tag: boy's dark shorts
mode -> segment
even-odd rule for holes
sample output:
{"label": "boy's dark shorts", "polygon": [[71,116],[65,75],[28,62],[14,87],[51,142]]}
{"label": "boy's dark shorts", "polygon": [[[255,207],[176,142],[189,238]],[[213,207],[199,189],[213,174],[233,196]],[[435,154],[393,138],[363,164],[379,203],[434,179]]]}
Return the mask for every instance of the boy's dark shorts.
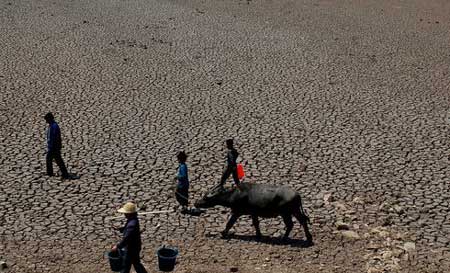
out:
{"label": "boy's dark shorts", "polygon": [[188,206],[188,193],[189,189],[187,187],[185,188],[181,188],[177,187],[175,193],[176,200],[177,200],[180,205],[184,206]]}

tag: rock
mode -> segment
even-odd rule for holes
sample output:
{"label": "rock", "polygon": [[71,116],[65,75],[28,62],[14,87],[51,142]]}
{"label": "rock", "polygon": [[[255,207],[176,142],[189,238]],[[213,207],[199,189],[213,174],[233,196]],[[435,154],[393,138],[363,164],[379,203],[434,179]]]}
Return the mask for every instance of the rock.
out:
{"label": "rock", "polygon": [[380,256],[374,256],[371,258],[375,261],[382,261],[382,257]]}
{"label": "rock", "polygon": [[0,262],[0,270],[6,269],[8,267],[6,263],[7,262],[1,261]]}
{"label": "rock", "polygon": [[389,204],[387,202],[383,202],[379,207],[379,210],[384,212],[388,212],[389,208]]}
{"label": "rock", "polygon": [[393,208],[395,212],[399,214],[403,214],[404,212],[403,208],[402,207],[398,205],[394,205]]}
{"label": "rock", "polygon": [[305,172],[307,169],[307,165],[305,164],[301,164],[299,168],[300,173],[301,172]]}
{"label": "rock", "polygon": [[384,251],[382,254],[383,259],[386,260],[390,260],[393,256],[393,255],[392,251]]}
{"label": "rock", "polygon": [[378,234],[382,231],[381,230],[379,227],[375,227],[375,228],[370,229],[370,233],[373,234]]}
{"label": "rock", "polygon": [[239,272],[238,267],[231,267],[230,270],[230,272],[238,272],[238,270]]}
{"label": "rock", "polygon": [[401,257],[403,261],[409,261],[410,259],[409,255],[410,254],[406,253],[402,256]]}
{"label": "rock", "polygon": [[382,226],[391,226],[393,224],[393,220],[391,216],[389,214],[388,216],[382,219]]}
{"label": "rock", "polygon": [[361,239],[360,238],[360,237],[357,232],[346,230],[341,233],[343,236],[344,237],[348,239],[355,240]]}
{"label": "rock", "polygon": [[367,273],[378,273],[382,272],[382,271],[378,269],[373,267],[369,267],[367,271]]}
{"label": "rock", "polygon": [[314,204],[314,208],[320,208],[324,206],[324,202],[320,200],[315,203]]}
{"label": "rock", "polygon": [[353,200],[353,203],[362,205],[363,203],[364,205],[364,200],[363,199],[359,197],[355,197]]}
{"label": "rock", "polygon": [[393,238],[397,240],[404,240],[402,239],[406,238],[406,234],[399,232],[395,234],[394,234]]}
{"label": "rock", "polygon": [[402,248],[407,252],[411,252],[415,251],[415,243],[413,242],[406,242],[403,246]]}
{"label": "rock", "polygon": [[339,202],[335,202],[334,204],[335,208],[342,211],[346,211],[347,209],[345,205]]}
{"label": "rock", "polygon": [[349,229],[349,224],[346,223],[341,221],[337,221],[336,224],[337,229],[340,230],[349,230],[350,228]]}
{"label": "rock", "polygon": [[400,268],[401,268],[399,264],[400,260],[401,259],[395,258],[394,259],[393,257],[391,265],[390,263],[389,265],[389,269],[392,269],[387,272],[399,272]]}
{"label": "rock", "polygon": [[334,201],[334,199],[331,193],[326,193],[328,194],[324,194],[323,201],[324,199],[325,204],[329,204],[329,203]]}
{"label": "rock", "polygon": [[401,250],[399,249],[396,249],[392,250],[393,257],[400,258],[402,255],[403,254]]}
{"label": "rock", "polygon": [[366,247],[366,249],[371,250],[377,250],[381,248],[382,247],[372,242],[370,242]]}

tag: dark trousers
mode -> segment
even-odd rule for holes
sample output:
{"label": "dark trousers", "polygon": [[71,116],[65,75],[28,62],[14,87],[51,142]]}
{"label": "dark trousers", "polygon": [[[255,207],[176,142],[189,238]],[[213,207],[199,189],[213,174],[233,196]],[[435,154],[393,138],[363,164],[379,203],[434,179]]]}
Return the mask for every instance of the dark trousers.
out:
{"label": "dark trousers", "polygon": [[234,166],[227,165],[227,166],[223,173],[220,183],[221,186],[223,186],[231,174],[236,185],[239,185],[240,183],[239,178],[238,180],[237,168],[236,166],[232,167]]}
{"label": "dark trousers", "polygon": [[178,187],[177,186],[175,193],[175,195],[176,199],[181,206],[188,206],[189,190],[187,187],[182,188]]}
{"label": "dark trousers", "polygon": [[124,265],[124,269],[120,272],[123,273],[129,273],[131,269],[131,266],[133,266],[136,272],[137,273],[147,273],[146,269],[145,269],[140,260],[139,253],[140,252],[136,253],[126,253]]}
{"label": "dark trousers", "polygon": [[54,158],[56,162],[60,169],[61,173],[63,177],[69,177],[68,172],[61,156],[61,151],[59,150],[55,150],[53,151],[48,151],[47,153],[46,160],[47,174],[50,175],[54,175],[53,170],[53,166],[52,164]]}

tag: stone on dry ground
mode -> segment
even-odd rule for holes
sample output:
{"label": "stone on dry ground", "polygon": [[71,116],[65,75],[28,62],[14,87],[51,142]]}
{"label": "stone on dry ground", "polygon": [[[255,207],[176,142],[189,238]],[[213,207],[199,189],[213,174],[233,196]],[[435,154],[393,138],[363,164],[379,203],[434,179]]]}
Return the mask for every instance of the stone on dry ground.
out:
{"label": "stone on dry ground", "polygon": [[[293,242],[286,244],[277,242],[284,229],[281,219],[263,220],[260,226],[264,235],[275,237],[256,243],[250,218],[240,219],[234,230],[236,237],[221,241],[218,234],[228,216],[222,209],[213,209],[201,218],[190,218],[175,214],[142,218],[145,263],[155,271],[155,249],[169,238],[182,250],[177,269],[181,272],[225,272],[232,266],[255,271],[362,272],[377,271],[448,272],[450,239],[449,190],[450,165],[448,160],[450,113],[448,30],[450,26],[450,2],[445,0],[418,1],[382,0],[353,1],[269,0],[238,1],[159,0],[37,1],[13,0],[0,3],[0,253],[12,272],[109,272],[103,253],[121,237],[112,231],[109,218],[122,203],[134,199],[143,211],[171,209],[175,202],[171,189],[177,165],[175,155],[181,149],[187,151],[193,201],[218,181],[224,164],[224,139],[234,136],[247,175],[246,182],[288,184],[302,193],[304,206],[311,219],[316,245],[310,248],[300,248],[303,235],[297,223],[292,234]],[[62,129],[64,158],[70,171],[80,176],[76,181],[44,177],[45,125],[42,116],[49,111],[53,112]],[[348,229],[359,234],[360,240],[344,240],[334,224],[339,221],[349,224]],[[415,250],[409,253],[403,250],[405,242],[415,242]]]}

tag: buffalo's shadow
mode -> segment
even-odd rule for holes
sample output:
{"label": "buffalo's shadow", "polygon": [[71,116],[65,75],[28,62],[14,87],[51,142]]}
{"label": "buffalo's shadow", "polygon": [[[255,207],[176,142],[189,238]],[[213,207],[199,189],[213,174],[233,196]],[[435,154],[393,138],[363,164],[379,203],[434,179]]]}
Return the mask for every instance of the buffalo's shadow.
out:
{"label": "buffalo's shadow", "polygon": [[[230,234],[225,237],[221,237],[219,234],[219,237],[225,240],[233,239],[238,240],[252,242],[256,242],[274,245],[278,245],[295,247],[300,248],[307,248],[313,246],[314,244],[313,242],[309,242],[305,240],[299,239],[290,239],[292,238],[283,239],[279,237],[265,236],[258,237],[255,235],[244,235],[234,234]],[[218,235],[209,234],[205,235],[208,237],[212,237],[216,238],[217,236]]]}

